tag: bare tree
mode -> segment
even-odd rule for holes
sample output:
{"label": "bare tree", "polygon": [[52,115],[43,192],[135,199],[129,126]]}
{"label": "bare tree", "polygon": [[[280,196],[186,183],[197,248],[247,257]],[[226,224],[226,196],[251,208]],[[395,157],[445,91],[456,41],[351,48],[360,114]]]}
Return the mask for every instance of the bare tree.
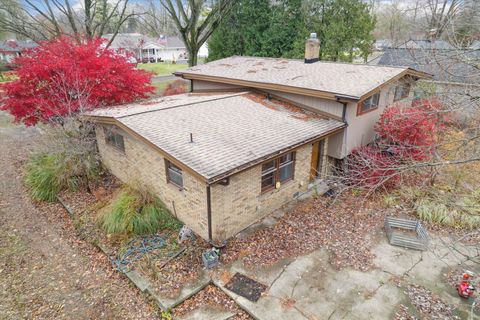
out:
{"label": "bare tree", "polygon": [[106,0],[84,0],[78,3],[74,3],[70,0],[42,0],[38,1],[26,0],[22,2],[18,2],[14,0],[0,0],[0,12],[3,17],[0,21],[0,29],[38,41],[45,40],[66,34],[70,34],[78,40],[83,36],[90,39],[96,36],[100,36],[108,32],[115,34],[110,40],[111,43],[123,24],[131,17],[135,15],[134,13],[128,13],[128,8],[129,0],[116,0],[113,2]]}
{"label": "bare tree", "polygon": [[204,0],[192,0],[184,1],[178,0],[174,1],[170,0],[160,0],[161,5],[164,7],[175,24],[186,47],[189,55],[188,62],[190,67],[197,64],[197,56],[200,48],[218,26],[222,19],[229,11],[236,2],[233,0],[213,0],[208,2]]}
{"label": "bare tree", "polygon": [[148,0],[144,8],[145,14],[139,16],[141,23],[140,30],[145,34],[152,36],[158,37],[162,35],[179,35],[178,30],[175,24],[171,18],[169,14],[164,7],[155,0]]}
{"label": "bare tree", "polygon": [[427,0],[424,10],[427,24],[427,34],[430,38],[434,40],[439,38],[442,36],[449,25],[454,19],[459,12],[461,8],[462,0]]}

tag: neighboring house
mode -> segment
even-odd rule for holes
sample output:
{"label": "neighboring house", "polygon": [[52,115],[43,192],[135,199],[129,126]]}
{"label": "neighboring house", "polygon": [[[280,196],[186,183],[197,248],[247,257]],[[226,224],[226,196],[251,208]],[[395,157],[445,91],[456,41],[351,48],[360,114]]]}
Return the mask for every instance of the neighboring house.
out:
{"label": "neighboring house", "polygon": [[86,117],[97,124],[96,132],[99,151],[106,167],[124,182],[139,181],[160,197],[174,214],[202,237],[215,243],[221,243],[276,209],[317,187],[327,173],[328,163],[346,157],[355,147],[372,142],[374,136],[373,127],[385,107],[396,101],[410,98],[412,81],[429,75],[409,68],[385,67],[326,62],[318,62],[318,47],[313,46],[317,56],[309,54],[307,61],[251,57],[232,57],[193,67],[175,75],[191,80],[192,93],[160,98],[132,105],[92,111]]}
{"label": "neighboring house", "polygon": [[470,100],[480,99],[480,50],[442,49],[419,49],[391,48],[386,50],[382,55],[368,62],[369,65],[392,66],[401,66],[410,67],[433,75],[432,79],[424,80],[416,93],[417,98],[423,95],[436,95],[442,98],[446,103],[455,104],[461,104],[467,107],[472,104]]}
{"label": "neighboring house", "polygon": [[392,41],[387,39],[379,39],[374,42],[373,47],[374,51],[383,51],[388,48],[392,47]]}
{"label": "neighboring house", "polygon": [[[187,55],[185,46],[179,38],[175,36],[161,36],[157,38],[149,37],[136,33],[117,34],[110,46],[113,49],[122,54],[127,52],[131,54],[136,58],[138,62],[182,61],[186,61]],[[111,33],[103,36],[105,39],[110,40],[113,36]]]}
{"label": "neighboring house", "polygon": [[444,40],[431,40],[425,39],[415,40],[411,39],[400,45],[396,48],[411,49],[436,50],[442,50],[455,49],[451,44]]}
{"label": "neighboring house", "polygon": [[23,41],[11,39],[12,40],[7,40],[1,43],[0,44],[0,60],[7,63],[11,63],[15,58],[21,56],[26,49],[30,49],[35,47],[38,45],[32,41]]}

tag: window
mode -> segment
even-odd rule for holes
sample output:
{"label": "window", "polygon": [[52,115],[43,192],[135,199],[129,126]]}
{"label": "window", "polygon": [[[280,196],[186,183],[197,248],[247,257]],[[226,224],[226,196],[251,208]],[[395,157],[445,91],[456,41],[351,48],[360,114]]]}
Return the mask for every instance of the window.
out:
{"label": "window", "polygon": [[402,83],[398,85],[395,88],[394,101],[397,101],[405,98],[409,96],[410,90],[410,84],[408,83]]}
{"label": "window", "polygon": [[175,185],[180,188],[183,188],[183,179],[182,170],[169,161],[167,159],[166,162],[167,182]]}
{"label": "window", "polygon": [[282,183],[293,179],[294,173],[294,152],[291,152],[280,157],[263,164],[262,167],[261,188],[262,192],[265,192],[275,188],[278,181]]}
{"label": "window", "polygon": [[106,143],[109,145],[114,147],[119,150],[123,152],[125,152],[124,141],[124,137],[120,134],[113,128],[109,127],[110,128],[104,127],[105,139]]}
{"label": "window", "polygon": [[366,113],[375,109],[378,108],[380,96],[380,93],[378,92],[369,97],[358,104],[357,115],[360,115]]}

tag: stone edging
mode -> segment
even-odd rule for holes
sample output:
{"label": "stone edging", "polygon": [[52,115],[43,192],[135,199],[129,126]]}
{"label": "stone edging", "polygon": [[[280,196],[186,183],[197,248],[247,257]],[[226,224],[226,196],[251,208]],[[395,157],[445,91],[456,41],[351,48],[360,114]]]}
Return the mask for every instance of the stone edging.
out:
{"label": "stone edging", "polygon": [[[145,292],[149,294],[162,311],[168,311],[182,303],[202,290],[211,283],[224,292],[228,296],[243,310],[256,320],[261,320],[250,312],[247,308],[238,302],[235,296],[228,290],[223,287],[219,282],[215,280],[204,270],[202,270],[201,279],[194,284],[183,288],[178,298],[174,299],[164,299],[155,293],[149,281],[135,270],[131,270],[123,274],[133,283],[135,287],[143,293]],[[75,214],[73,210],[61,197],[57,196],[57,199],[71,217],[73,218]],[[104,246],[99,243],[91,243],[109,258],[110,256],[108,251]]]}

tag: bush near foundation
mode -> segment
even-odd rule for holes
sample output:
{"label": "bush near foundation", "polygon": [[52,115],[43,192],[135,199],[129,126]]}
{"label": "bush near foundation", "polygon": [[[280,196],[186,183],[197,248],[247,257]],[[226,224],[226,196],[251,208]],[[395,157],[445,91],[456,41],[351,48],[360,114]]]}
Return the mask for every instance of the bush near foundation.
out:
{"label": "bush near foundation", "polygon": [[26,167],[27,172],[25,181],[32,198],[37,201],[44,201],[53,202],[57,200],[57,196],[61,191],[66,189],[74,191],[81,187],[88,187],[89,181],[94,180],[100,175],[102,170],[99,162],[95,159],[89,159],[87,155],[74,155],[63,153],[40,153],[31,157]]}
{"label": "bush near foundation", "polygon": [[188,91],[186,82],[182,80],[176,80],[173,82],[168,84],[163,93],[163,96],[168,96],[186,93]]}
{"label": "bush near foundation", "polygon": [[411,106],[403,105],[394,105],[385,109],[375,127],[375,132],[378,137],[374,144],[356,148],[347,159],[347,169],[344,177],[346,184],[371,190],[382,189],[391,189],[397,186],[401,180],[403,172],[415,170],[415,164],[431,160],[436,150],[438,142],[438,134],[445,120],[439,111],[441,107],[436,99],[415,101]]}
{"label": "bush near foundation", "polygon": [[181,222],[174,218],[160,199],[147,191],[127,186],[123,188],[117,196],[113,199],[111,204],[104,212],[100,214],[98,222],[103,230],[109,234],[140,235],[151,234],[163,229],[176,230],[182,226]]}

